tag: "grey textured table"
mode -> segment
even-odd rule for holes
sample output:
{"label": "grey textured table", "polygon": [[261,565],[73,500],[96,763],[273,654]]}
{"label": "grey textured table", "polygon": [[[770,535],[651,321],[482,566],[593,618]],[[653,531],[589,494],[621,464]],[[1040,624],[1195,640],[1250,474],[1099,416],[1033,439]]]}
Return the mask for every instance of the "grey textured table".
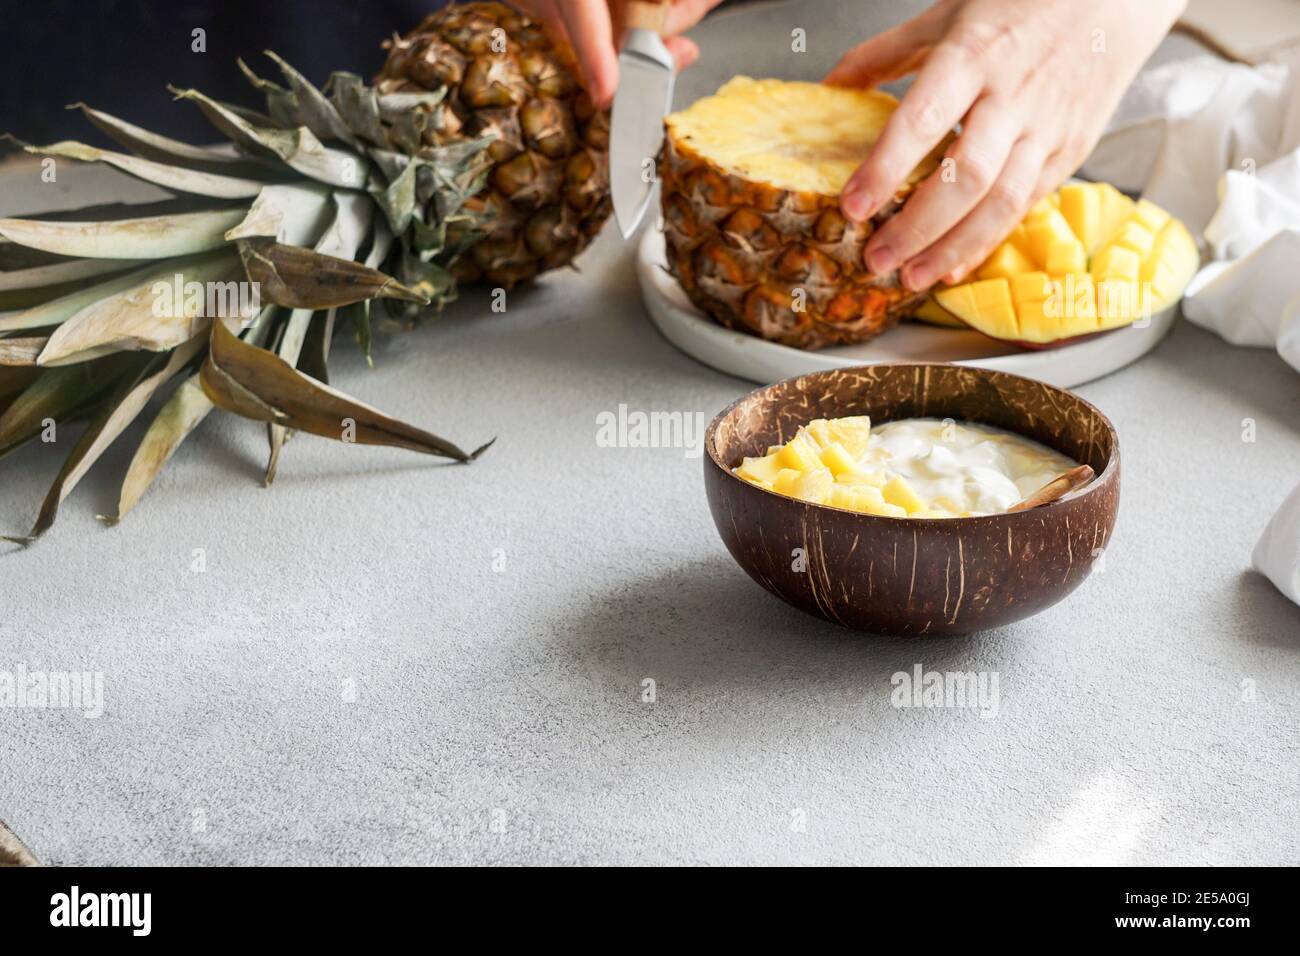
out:
{"label": "grey textured table", "polygon": [[[472,467],[300,437],[288,445],[274,489],[261,489],[262,429],[231,417],[210,420],[191,438],[134,514],[112,531],[99,527],[140,429],[133,430],[66,504],[56,529],[29,551],[0,554],[0,670],[103,671],[105,712],[95,720],[61,709],[0,709],[0,813],[44,861],[58,863],[937,862],[1295,863],[1300,792],[1300,611],[1249,569],[1250,550],[1267,517],[1300,476],[1300,377],[1269,352],[1235,349],[1184,323],[1146,360],[1079,390],[1112,417],[1122,437],[1126,473],[1119,526],[1103,567],[1071,599],[1030,621],[970,638],[926,641],[860,637],[801,615],[761,590],[732,563],[710,525],[698,461],[679,450],[598,448],[596,415],[618,409],[714,413],[750,386],[695,364],[658,337],[639,305],[630,251],[609,229],[572,271],[513,292],[500,316],[476,293],[416,332],[381,339],[372,372],[350,346],[336,348],[335,379],[346,389],[468,446],[497,434],[494,449]],[[743,68],[814,77],[861,26],[828,4],[729,13],[697,31],[710,57],[682,85],[685,100]],[[893,708],[891,674],[924,668],[999,673],[1000,706],[994,719],[968,709]],[[4,462],[0,526],[25,529],[59,460],[37,445]],[[52,205],[9,173],[0,194],[8,211]],[[810,31],[807,60],[781,59],[792,20]],[[106,179],[68,174],[65,200],[104,190]],[[1242,442],[1244,418],[1256,421],[1257,442]],[[642,701],[643,680],[655,681],[655,702]]]}

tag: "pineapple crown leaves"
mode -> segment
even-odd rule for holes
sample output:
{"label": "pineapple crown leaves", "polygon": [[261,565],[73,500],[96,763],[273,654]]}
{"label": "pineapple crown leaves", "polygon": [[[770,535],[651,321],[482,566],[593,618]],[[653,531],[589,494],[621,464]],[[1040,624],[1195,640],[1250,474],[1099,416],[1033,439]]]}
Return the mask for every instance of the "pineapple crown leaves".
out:
{"label": "pineapple crown leaves", "polygon": [[[369,361],[372,299],[400,302],[410,316],[456,297],[450,264],[481,235],[485,216],[467,204],[487,183],[491,135],[467,140],[446,119],[447,91],[382,93],[350,73],[335,73],[321,90],[269,51],[285,85],[261,78],[241,61],[239,68],[265,99],[265,113],[218,101],[192,89],[172,92],[197,107],[228,142],[203,148],[171,139],[80,103],[71,105],[123,149],[102,149],[75,141],[24,147],[30,152],[110,165],[171,192],[167,201],[0,221],[0,457],[39,434],[46,421],[90,420],[59,474],[29,535],[3,538],[25,546],[51,527],[60,504],[104,451],[170,381],[179,383],[153,419],[127,470],[114,523],[135,505],[176,449],[214,407],[269,423],[268,484],[290,431],[303,431],[353,443],[390,445],[471,462],[489,446],[469,452],[349,398],[326,384],[328,353],[337,316],[349,318]],[[263,309],[207,312],[187,299],[158,309],[157,284],[173,279],[219,285],[245,279],[262,293]]]}

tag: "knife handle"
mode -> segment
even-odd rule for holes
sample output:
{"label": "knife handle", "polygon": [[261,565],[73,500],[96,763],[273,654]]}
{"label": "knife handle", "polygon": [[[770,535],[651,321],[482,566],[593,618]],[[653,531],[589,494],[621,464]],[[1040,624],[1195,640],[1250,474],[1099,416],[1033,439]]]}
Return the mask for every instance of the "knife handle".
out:
{"label": "knife handle", "polygon": [[663,33],[667,24],[669,9],[671,0],[632,0],[626,6],[626,25],[628,29],[644,29],[656,33]]}

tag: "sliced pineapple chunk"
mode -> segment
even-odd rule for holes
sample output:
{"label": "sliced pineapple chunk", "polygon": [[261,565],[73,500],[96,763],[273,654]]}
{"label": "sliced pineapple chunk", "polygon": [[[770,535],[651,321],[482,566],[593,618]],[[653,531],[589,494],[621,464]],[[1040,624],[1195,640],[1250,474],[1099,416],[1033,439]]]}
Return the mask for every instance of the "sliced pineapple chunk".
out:
{"label": "sliced pineapple chunk", "polygon": [[901,517],[931,509],[901,477],[887,478],[883,471],[866,469],[860,460],[867,450],[871,424],[868,416],[850,416],[833,420],[817,419],[799,428],[795,436],[783,446],[774,446],[766,456],[746,457],[735,470],[737,476],[766,489],[794,498],[873,515]]}
{"label": "sliced pineapple chunk", "polygon": [[801,430],[798,434],[785,445],[778,454],[778,459],[782,467],[800,472],[811,471],[821,466],[819,449],[809,433]]}
{"label": "sliced pineapple chunk", "polygon": [[852,454],[838,441],[832,441],[821,453],[821,461],[837,480],[844,475],[853,475],[861,472],[859,465]]}
{"label": "sliced pineapple chunk", "polygon": [[903,508],[909,513],[918,512],[927,510],[928,506],[901,475],[894,475],[884,486],[881,490],[881,494],[885,502]]}
{"label": "sliced pineapple chunk", "polygon": [[738,475],[753,482],[771,485],[776,479],[782,467],[775,453],[760,457],[746,457],[736,471]]}
{"label": "sliced pineapple chunk", "polygon": [[830,432],[844,447],[851,455],[860,456],[866,451],[871,431],[871,423],[870,416],[848,416],[832,420],[829,424]]}

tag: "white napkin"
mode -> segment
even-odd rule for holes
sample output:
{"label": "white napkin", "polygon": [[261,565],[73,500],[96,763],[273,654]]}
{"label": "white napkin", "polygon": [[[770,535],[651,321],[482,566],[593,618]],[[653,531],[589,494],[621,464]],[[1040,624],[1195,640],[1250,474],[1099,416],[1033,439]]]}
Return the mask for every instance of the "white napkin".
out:
{"label": "white napkin", "polygon": [[[1274,62],[1252,67],[1205,56],[1171,63],[1140,75],[1126,95],[1104,137],[1083,169],[1089,178],[1106,180],[1127,191],[1139,192],[1183,220],[1198,238],[1206,263],[1189,285],[1181,308],[1184,316],[1236,345],[1272,347],[1300,372],[1300,50],[1280,53]],[[1300,490],[1298,486],[1270,521],[1253,553],[1254,566],[1291,599],[1300,604]]]}

